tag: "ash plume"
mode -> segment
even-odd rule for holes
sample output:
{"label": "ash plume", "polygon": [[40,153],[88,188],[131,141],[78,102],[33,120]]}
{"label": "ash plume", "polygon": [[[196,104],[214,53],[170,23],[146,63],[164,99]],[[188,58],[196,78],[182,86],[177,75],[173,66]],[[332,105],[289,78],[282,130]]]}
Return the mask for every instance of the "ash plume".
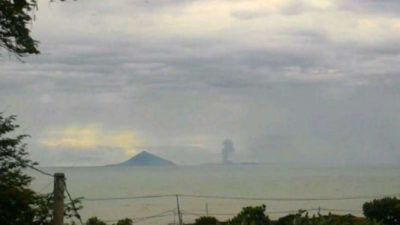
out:
{"label": "ash plume", "polygon": [[221,152],[222,154],[222,163],[229,163],[229,155],[230,155],[235,151],[233,143],[233,141],[229,139],[225,139],[222,144],[223,144],[223,147]]}

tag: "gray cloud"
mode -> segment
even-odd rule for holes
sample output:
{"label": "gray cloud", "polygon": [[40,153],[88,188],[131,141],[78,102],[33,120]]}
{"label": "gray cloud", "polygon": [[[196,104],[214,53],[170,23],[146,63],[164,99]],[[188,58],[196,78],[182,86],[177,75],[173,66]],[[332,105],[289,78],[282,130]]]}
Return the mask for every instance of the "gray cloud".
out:
{"label": "gray cloud", "polygon": [[232,17],[237,19],[248,20],[263,17],[267,16],[271,13],[266,12],[262,10],[235,10],[237,11],[232,11],[231,14]]}
{"label": "gray cloud", "polygon": [[[399,63],[398,34],[394,33],[369,42],[368,37],[360,35],[358,42],[346,37],[339,41],[328,28],[335,30],[342,27],[317,23],[312,27],[299,24],[291,26],[284,23],[274,31],[265,22],[266,18],[282,23],[276,15],[246,10],[236,11],[228,10],[227,20],[232,17],[243,19],[217,31],[205,32],[200,24],[184,24],[190,28],[175,33],[171,31],[175,27],[162,20],[157,21],[169,29],[152,22],[163,12],[165,20],[186,15],[189,22],[199,2],[193,1],[183,4],[173,1],[131,3],[125,0],[114,5],[78,1],[78,8],[71,3],[61,7],[58,3],[48,8],[40,7],[35,33],[41,41],[42,54],[26,58],[24,63],[1,57],[0,86],[0,105],[8,113],[17,113],[23,131],[32,134],[31,144],[35,159],[50,165],[51,158],[63,165],[73,162],[82,165],[107,163],[127,157],[111,149],[102,148],[91,152],[83,149],[45,149],[38,143],[44,132],[55,127],[66,127],[72,124],[102,124],[111,130],[132,129],[144,136],[142,147],[183,164],[200,163],[219,156],[221,141],[228,137],[235,142],[237,160],[276,162],[308,162],[317,160],[323,162],[396,162],[400,160],[396,128],[400,123],[397,118],[399,90]],[[288,20],[299,20],[308,13],[318,13],[318,9],[302,5],[291,5],[289,9],[281,8],[278,14]],[[40,19],[41,14],[62,21],[62,17],[71,19],[76,25],[72,27],[66,24],[66,32],[61,34],[54,31],[58,29]],[[131,25],[133,32],[116,26],[131,21],[130,10],[135,23]],[[338,6],[353,10],[352,6],[340,2]],[[199,33],[192,33],[191,26],[198,26]],[[367,7],[382,9],[371,2]],[[55,14],[61,9],[61,16]],[[375,11],[369,18],[374,19]]]}
{"label": "gray cloud", "polygon": [[122,154],[116,149],[102,147],[92,150],[81,149],[75,148],[64,148],[52,149],[46,148],[40,147],[42,148],[33,148],[30,152],[32,159],[40,161],[42,165],[53,166],[100,166],[112,164],[126,160],[126,155]]}
{"label": "gray cloud", "polygon": [[400,4],[398,1],[394,0],[384,0],[380,1],[368,0],[340,0],[338,6],[339,4],[339,7],[346,10],[357,11],[365,13],[391,14],[395,16],[397,16],[400,11]]}

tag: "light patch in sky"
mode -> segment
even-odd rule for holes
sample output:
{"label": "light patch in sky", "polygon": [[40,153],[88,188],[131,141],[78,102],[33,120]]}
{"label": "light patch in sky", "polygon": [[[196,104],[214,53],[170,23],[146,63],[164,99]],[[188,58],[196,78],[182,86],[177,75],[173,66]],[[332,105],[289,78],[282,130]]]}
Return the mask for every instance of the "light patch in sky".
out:
{"label": "light patch in sky", "polygon": [[110,147],[110,149],[119,149],[127,155],[131,155],[135,153],[137,148],[142,142],[142,140],[137,133],[131,130],[126,130],[110,131],[105,129],[101,126],[94,124],[82,126],[73,125],[63,128],[57,128],[49,129],[44,136],[39,142],[47,147],[55,148],[60,147],[67,147],[85,149],[90,150],[102,147]]}
{"label": "light patch in sky", "polygon": [[44,94],[40,97],[40,101],[44,104],[49,104],[53,102],[53,98],[49,95],[48,94]]}

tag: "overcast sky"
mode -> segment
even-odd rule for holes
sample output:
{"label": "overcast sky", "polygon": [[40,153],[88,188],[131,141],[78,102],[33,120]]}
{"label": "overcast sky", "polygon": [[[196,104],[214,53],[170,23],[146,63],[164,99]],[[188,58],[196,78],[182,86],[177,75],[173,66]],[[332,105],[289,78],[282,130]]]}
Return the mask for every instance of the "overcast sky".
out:
{"label": "overcast sky", "polygon": [[22,132],[30,134],[29,150],[33,158],[43,165],[99,165],[121,161],[145,149],[181,164],[191,164],[220,161],[223,140],[229,138],[233,141],[235,149],[233,160],[278,163],[298,162],[341,163],[400,163],[400,2],[396,0],[286,0],[232,1],[120,0],[116,1],[98,0],[71,1],[63,3],[40,0],[36,19],[32,25],[33,35],[40,43],[41,54],[24,58],[25,64],[3,53],[0,58],[0,111],[17,115]]}

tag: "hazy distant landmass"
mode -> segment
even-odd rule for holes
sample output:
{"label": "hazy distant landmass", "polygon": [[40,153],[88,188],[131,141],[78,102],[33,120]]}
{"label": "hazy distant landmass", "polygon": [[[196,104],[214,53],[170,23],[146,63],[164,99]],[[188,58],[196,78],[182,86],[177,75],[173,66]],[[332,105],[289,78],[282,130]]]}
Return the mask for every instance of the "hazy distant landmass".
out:
{"label": "hazy distant landmass", "polygon": [[205,165],[220,166],[253,166],[266,165],[266,163],[264,162],[235,162],[227,161],[229,162],[217,163],[206,163],[201,165]]}
{"label": "hazy distant landmass", "polygon": [[113,166],[175,166],[176,164],[171,161],[167,160],[155,155],[145,151],[143,151],[128,160],[118,164],[110,165]]}

